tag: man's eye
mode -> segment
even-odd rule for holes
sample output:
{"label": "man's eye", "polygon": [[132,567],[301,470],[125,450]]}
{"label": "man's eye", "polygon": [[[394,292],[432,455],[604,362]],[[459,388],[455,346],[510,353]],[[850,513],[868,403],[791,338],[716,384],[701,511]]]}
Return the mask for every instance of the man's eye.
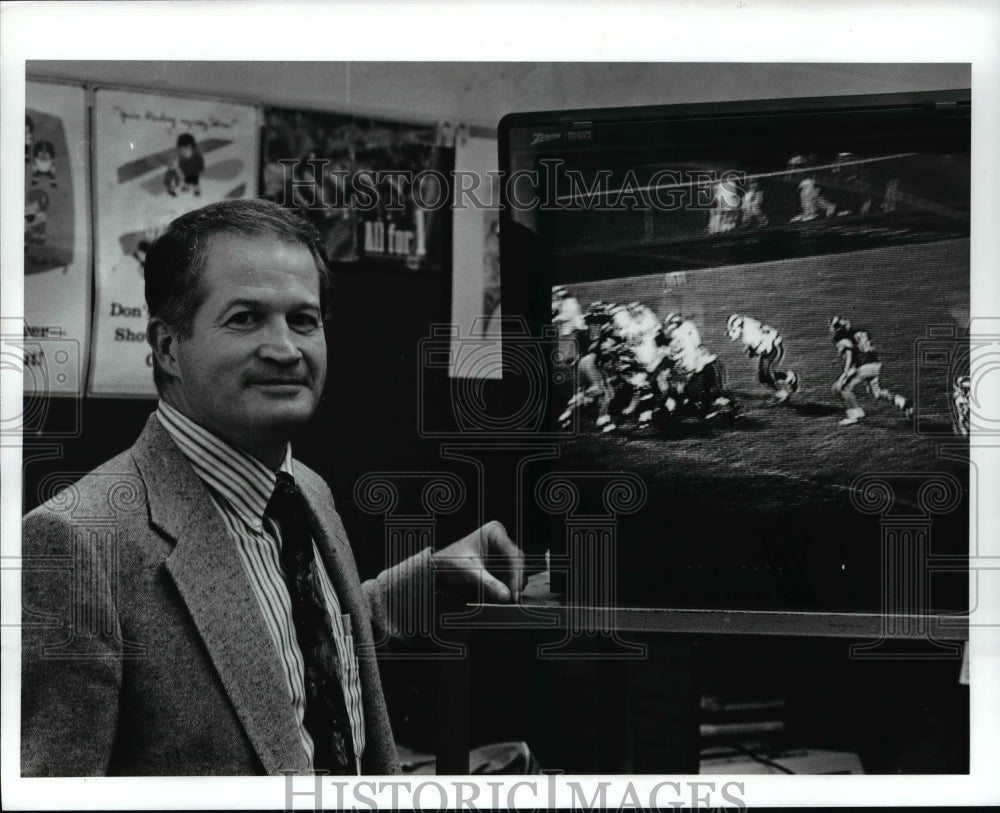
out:
{"label": "man's eye", "polygon": [[301,331],[311,331],[317,329],[320,323],[316,315],[308,313],[290,315],[288,321],[293,329]]}
{"label": "man's eye", "polygon": [[238,311],[229,316],[226,322],[226,326],[239,327],[249,327],[256,323],[256,317],[254,313],[250,311]]}

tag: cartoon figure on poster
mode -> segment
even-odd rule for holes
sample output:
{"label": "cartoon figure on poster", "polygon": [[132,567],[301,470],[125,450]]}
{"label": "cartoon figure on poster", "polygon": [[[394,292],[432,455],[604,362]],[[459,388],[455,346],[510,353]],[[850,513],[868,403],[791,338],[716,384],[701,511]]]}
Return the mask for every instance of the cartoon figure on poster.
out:
{"label": "cartoon figure on poster", "polygon": [[179,136],[177,141],[178,167],[182,176],[182,182],[181,191],[191,191],[196,196],[200,196],[201,192],[200,183],[200,177],[205,168],[205,161],[197,146],[194,136],[188,132]]}
{"label": "cartoon figure on poster", "polygon": [[46,240],[46,231],[47,211],[50,199],[48,194],[42,190],[32,189],[28,193],[25,205],[24,222],[24,237],[25,251],[27,252],[30,245],[35,244],[43,244]]}
{"label": "cartoon figure on poster", "polygon": [[57,186],[55,168],[55,147],[50,141],[40,140],[33,143],[32,152],[33,171],[31,185],[38,185],[42,180],[47,179],[49,185],[53,187]]}
{"label": "cartoon figure on poster", "polygon": [[205,160],[193,135],[189,133],[184,133],[177,137],[176,148],[176,154],[164,175],[163,182],[167,192],[170,196],[175,197],[180,193],[190,192],[195,196],[201,196],[200,178],[205,169]]}
{"label": "cartoon figure on poster", "polygon": [[[75,229],[72,168],[66,161],[61,168],[59,156],[68,156],[68,150],[64,124],[58,115],[29,108],[25,116],[25,187],[24,210],[24,274],[29,275],[65,269],[74,259]],[[65,182],[60,186],[59,175],[65,171]]]}

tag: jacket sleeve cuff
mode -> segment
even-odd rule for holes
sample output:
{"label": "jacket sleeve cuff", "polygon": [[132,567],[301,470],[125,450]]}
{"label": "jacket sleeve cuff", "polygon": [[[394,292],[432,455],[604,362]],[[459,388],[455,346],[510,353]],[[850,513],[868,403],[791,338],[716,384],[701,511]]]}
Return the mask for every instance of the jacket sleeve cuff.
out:
{"label": "jacket sleeve cuff", "polygon": [[368,596],[374,632],[377,640],[385,637],[406,640],[431,634],[433,621],[430,617],[433,608],[434,576],[432,550],[429,546],[418,553],[383,571],[376,577],[363,583]]}

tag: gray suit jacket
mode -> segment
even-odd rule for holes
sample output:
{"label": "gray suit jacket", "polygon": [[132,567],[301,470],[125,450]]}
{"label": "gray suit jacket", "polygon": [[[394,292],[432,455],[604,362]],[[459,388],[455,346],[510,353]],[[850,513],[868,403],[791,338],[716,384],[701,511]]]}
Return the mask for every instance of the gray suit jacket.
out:
{"label": "gray suit jacket", "polygon": [[[245,571],[201,480],[154,416],[133,447],[58,493],[24,519],[21,770],[24,776],[271,774],[305,769],[306,761],[277,654]],[[360,583],[353,556],[330,492],[322,479],[299,463],[295,476],[311,508],[314,537],[344,610],[351,618],[364,701],[366,741],[361,770],[367,774],[391,774],[399,768],[372,643],[390,632],[385,591],[400,578]],[[404,572],[415,573],[429,564],[427,551],[420,558]]]}

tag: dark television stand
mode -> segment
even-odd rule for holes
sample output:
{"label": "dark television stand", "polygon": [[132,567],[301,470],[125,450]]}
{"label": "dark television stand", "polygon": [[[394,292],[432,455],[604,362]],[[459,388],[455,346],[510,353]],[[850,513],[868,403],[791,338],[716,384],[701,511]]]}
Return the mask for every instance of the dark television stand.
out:
{"label": "dark television stand", "polygon": [[[504,629],[567,634],[596,623],[604,636],[621,637],[621,645],[598,665],[600,701],[597,708],[580,712],[594,714],[604,742],[602,763],[592,772],[614,774],[643,773],[696,773],[698,765],[684,764],[664,766],[664,770],[650,770],[641,753],[636,753],[637,718],[629,698],[636,674],[641,675],[644,656],[629,652],[634,640],[669,639],[680,643],[682,656],[669,662],[691,670],[695,658],[687,644],[694,641],[790,642],[841,639],[853,658],[899,663],[906,658],[907,641],[917,647],[931,645],[931,658],[924,647],[918,657],[945,665],[958,683],[960,645],[968,640],[968,618],[950,615],[887,615],[879,613],[854,613],[569,607],[549,590],[547,573],[532,577],[519,605],[469,604],[466,613],[442,618],[442,631],[452,642],[468,644],[477,631]],[[438,774],[468,774],[472,696],[470,657],[442,660],[438,669]],[[683,710],[680,716],[693,721],[689,753],[698,754],[698,694],[692,691],[689,696],[695,707]],[[917,662],[915,672],[928,665]],[[586,638],[588,633],[576,632],[576,637]],[[592,641],[601,636],[590,633]]]}

